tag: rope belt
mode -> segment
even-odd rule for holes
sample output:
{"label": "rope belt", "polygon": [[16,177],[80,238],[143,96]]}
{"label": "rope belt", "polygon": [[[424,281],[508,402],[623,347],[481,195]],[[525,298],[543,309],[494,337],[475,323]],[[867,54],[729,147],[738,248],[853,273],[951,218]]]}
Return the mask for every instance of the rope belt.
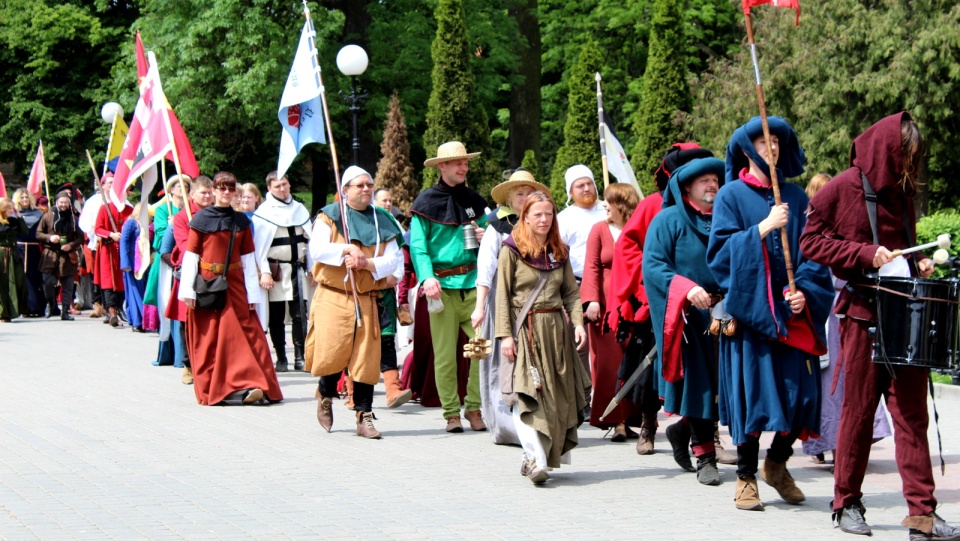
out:
{"label": "rope belt", "polygon": [[477,268],[477,264],[468,264],[446,269],[435,269],[434,273],[437,278],[443,278],[456,275],[466,274]]}
{"label": "rope belt", "polygon": [[[200,269],[209,271],[215,274],[219,274],[223,273],[225,264],[223,263],[209,263],[201,261],[199,264]],[[239,261],[232,263],[227,267],[227,271],[233,271],[238,270],[242,268],[242,263]]]}

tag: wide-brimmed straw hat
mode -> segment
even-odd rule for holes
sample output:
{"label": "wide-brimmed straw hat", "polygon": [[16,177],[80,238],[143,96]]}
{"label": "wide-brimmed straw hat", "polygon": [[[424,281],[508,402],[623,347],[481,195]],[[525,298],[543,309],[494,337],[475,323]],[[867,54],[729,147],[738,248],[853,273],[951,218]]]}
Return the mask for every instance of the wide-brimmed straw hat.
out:
{"label": "wide-brimmed straw hat", "polygon": [[424,167],[435,167],[440,163],[462,159],[472,159],[480,155],[480,152],[468,153],[463,143],[457,141],[453,141],[442,144],[438,148],[436,157],[428,159],[424,162]]}
{"label": "wide-brimmed straw hat", "polygon": [[535,190],[549,194],[548,187],[537,181],[529,171],[523,170],[518,170],[511,174],[508,180],[501,183],[494,187],[491,191],[491,195],[495,202],[500,205],[506,204],[506,200],[511,190],[523,186],[529,186]]}

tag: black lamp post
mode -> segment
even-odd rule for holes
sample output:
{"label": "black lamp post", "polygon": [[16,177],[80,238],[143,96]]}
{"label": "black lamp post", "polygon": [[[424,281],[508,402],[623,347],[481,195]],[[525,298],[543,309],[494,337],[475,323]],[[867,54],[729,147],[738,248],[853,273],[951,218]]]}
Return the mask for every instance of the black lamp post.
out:
{"label": "black lamp post", "polygon": [[349,105],[352,114],[353,130],[353,165],[359,165],[359,152],[360,146],[358,128],[358,117],[361,103],[367,96],[366,92],[357,93],[356,77],[363,74],[368,64],[368,57],[364,49],[357,45],[346,45],[337,54],[337,68],[345,75],[350,77],[351,83],[351,91],[349,95],[340,94]]}

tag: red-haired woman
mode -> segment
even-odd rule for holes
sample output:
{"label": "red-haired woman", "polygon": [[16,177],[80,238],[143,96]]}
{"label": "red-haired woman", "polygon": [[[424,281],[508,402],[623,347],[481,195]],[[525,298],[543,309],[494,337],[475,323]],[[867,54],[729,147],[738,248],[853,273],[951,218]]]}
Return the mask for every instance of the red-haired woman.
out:
{"label": "red-haired woman", "polygon": [[[560,239],[556,218],[556,205],[549,196],[539,191],[529,195],[511,235],[505,241],[499,257],[496,300],[496,337],[501,339],[501,353],[506,359],[515,361],[512,377],[501,377],[501,389],[512,408],[517,431],[524,453],[521,471],[536,485],[548,480],[547,470],[569,462],[569,452],[578,444],[577,429],[583,421],[582,411],[586,404],[583,391],[590,382],[577,355],[574,340],[582,347],[586,340],[578,285],[569,263],[567,247]],[[575,327],[572,337],[565,320],[564,309]]]}

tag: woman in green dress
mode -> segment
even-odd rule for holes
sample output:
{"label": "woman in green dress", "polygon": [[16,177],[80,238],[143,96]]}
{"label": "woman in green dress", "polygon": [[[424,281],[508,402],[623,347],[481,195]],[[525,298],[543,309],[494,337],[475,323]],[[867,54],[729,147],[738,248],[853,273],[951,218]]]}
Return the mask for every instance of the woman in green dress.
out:
{"label": "woman in green dress", "polygon": [[[535,484],[543,484],[549,477],[548,470],[569,463],[569,452],[578,444],[577,429],[583,422],[584,390],[589,384],[589,379],[575,350],[587,344],[578,285],[569,263],[567,246],[560,240],[556,217],[556,205],[549,196],[540,191],[529,195],[517,223],[499,255],[496,298],[496,337],[501,339],[501,354],[508,360],[501,375],[501,386],[506,403],[511,404],[518,436],[524,451],[521,473]],[[572,333],[565,317],[573,324]]]}
{"label": "woman in green dress", "polygon": [[25,302],[27,297],[26,284],[22,257],[17,246],[17,235],[27,235],[28,229],[23,219],[19,216],[13,203],[10,199],[0,198],[0,322],[8,322],[20,316],[20,305]]}

